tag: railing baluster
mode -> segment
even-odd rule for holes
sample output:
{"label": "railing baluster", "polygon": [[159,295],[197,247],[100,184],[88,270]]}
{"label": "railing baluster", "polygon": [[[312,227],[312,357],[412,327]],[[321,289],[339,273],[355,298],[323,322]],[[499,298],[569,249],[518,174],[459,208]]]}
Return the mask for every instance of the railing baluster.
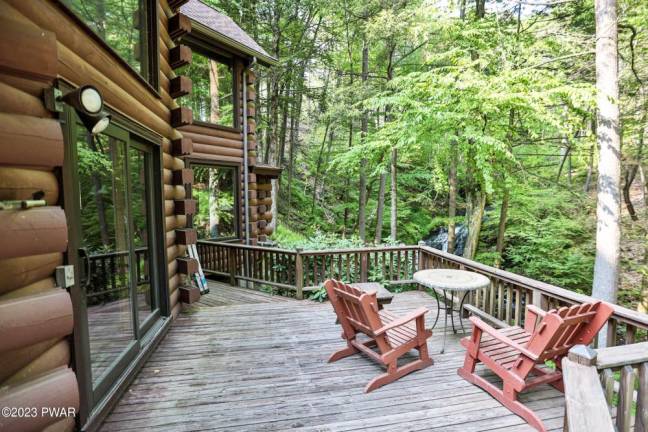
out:
{"label": "railing baluster", "polygon": [[497,317],[499,320],[503,320],[505,315],[504,310],[503,312],[504,302],[504,294],[503,285],[502,281],[498,281],[497,284],[498,299],[497,306]]}
{"label": "railing baluster", "polygon": [[648,362],[644,362],[639,366],[638,373],[638,383],[635,422],[635,432],[648,432]]}
{"label": "railing baluster", "polygon": [[521,324],[521,293],[520,289],[516,289],[515,298],[516,298],[515,303],[515,324],[513,325],[520,326]]}
{"label": "railing baluster", "polygon": [[634,386],[636,375],[632,367],[627,365],[621,369],[621,375],[619,389],[619,401],[617,411],[616,423],[619,432],[631,432],[632,407],[633,403]]}
{"label": "railing baluster", "polygon": [[489,292],[489,310],[487,311],[490,315],[495,316],[496,313],[495,308],[496,287],[495,286],[492,279],[488,288]]}

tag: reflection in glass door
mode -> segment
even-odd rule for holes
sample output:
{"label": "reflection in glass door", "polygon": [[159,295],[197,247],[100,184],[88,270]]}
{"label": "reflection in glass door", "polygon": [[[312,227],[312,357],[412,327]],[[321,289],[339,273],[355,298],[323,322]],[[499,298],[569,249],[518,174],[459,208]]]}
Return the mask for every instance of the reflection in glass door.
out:
{"label": "reflection in glass door", "polygon": [[129,162],[129,169],[131,181],[131,197],[130,204],[133,226],[132,233],[135,262],[136,300],[137,316],[140,327],[148,325],[148,318],[157,310],[155,292],[152,287],[149,257],[149,247],[150,241],[149,237],[151,230],[148,210],[151,206],[149,193],[152,181],[150,177],[150,153],[146,152],[146,147],[132,145],[128,150]]}
{"label": "reflection in glass door", "polygon": [[153,235],[153,177],[152,154],[149,146],[139,142],[125,130],[112,125],[104,132],[95,136],[89,135],[81,126],[77,127],[74,150],[76,154],[76,175],[78,191],[78,232],[77,247],[81,278],[80,285],[85,298],[85,314],[87,318],[87,348],[90,366],[90,379],[95,402],[103,396],[115,383],[117,378],[131,363],[140,349],[139,341],[159,316],[158,285],[152,267],[155,261],[155,248],[151,247]]}
{"label": "reflection in glass door", "polygon": [[115,362],[129,347],[135,338],[132,312],[131,273],[128,221],[126,162],[126,142],[114,136],[103,134],[94,137],[80,132],[77,142],[80,201],[80,224],[81,232],[79,252],[86,268],[85,283],[92,380],[95,386]]}

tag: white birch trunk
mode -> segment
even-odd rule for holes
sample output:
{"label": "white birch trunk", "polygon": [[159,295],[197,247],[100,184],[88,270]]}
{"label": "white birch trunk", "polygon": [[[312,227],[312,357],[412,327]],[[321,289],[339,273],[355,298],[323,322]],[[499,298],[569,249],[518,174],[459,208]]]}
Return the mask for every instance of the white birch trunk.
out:
{"label": "white birch trunk", "polygon": [[[619,95],[617,45],[617,23],[616,0],[595,0],[596,26],[596,75],[598,116],[597,139],[600,149],[598,186],[597,193],[597,218],[596,251],[592,296],[614,303],[617,299],[620,241],[620,220],[621,198],[620,192],[621,148],[618,99]],[[606,330],[599,333],[599,346],[607,346]]]}

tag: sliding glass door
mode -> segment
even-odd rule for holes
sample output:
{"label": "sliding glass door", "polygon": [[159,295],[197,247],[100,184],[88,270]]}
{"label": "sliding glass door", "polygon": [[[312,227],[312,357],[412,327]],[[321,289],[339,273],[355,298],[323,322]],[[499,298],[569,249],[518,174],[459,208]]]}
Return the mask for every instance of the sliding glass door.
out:
{"label": "sliding glass door", "polygon": [[155,196],[156,186],[154,148],[124,128],[112,125],[99,135],[91,136],[71,112],[69,118],[74,122],[68,129],[68,147],[66,157],[66,195],[66,210],[70,224],[69,261],[76,266],[76,314],[77,327],[75,339],[76,349],[81,351],[77,361],[88,395],[87,410],[91,411],[115,386],[143,348],[142,340],[160,317],[161,279],[156,271],[160,251],[155,239],[160,237]]}

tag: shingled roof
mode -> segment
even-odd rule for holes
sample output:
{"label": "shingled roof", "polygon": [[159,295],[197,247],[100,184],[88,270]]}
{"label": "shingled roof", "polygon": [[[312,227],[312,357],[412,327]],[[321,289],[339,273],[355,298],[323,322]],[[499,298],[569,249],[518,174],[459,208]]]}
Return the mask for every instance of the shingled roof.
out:
{"label": "shingled roof", "polygon": [[268,64],[274,64],[277,60],[266,52],[261,46],[244,31],[230,18],[198,0],[190,0],[180,7],[180,12],[190,18],[193,22],[203,26],[215,34],[213,34],[219,41],[234,49],[251,56],[257,57],[260,62]]}

